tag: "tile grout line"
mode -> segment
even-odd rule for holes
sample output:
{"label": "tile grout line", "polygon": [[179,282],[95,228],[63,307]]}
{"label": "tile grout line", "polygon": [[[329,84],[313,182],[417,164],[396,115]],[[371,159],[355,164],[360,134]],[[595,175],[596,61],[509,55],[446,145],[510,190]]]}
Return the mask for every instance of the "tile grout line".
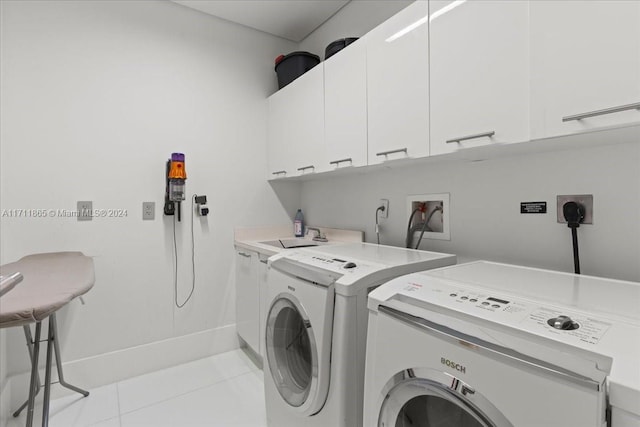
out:
{"label": "tile grout line", "polygon": [[222,383],[229,380],[232,380],[245,375],[254,373],[254,371],[250,370],[249,371],[215,382],[174,396],[152,403],[148,404],[127,412],[122,413],[119,415],[126,415],[131,414],[137,411],[148,408],[154,406],[158,404],[167,402],[176,398],[184,396],[188,394],[204,390],[205,389]]}

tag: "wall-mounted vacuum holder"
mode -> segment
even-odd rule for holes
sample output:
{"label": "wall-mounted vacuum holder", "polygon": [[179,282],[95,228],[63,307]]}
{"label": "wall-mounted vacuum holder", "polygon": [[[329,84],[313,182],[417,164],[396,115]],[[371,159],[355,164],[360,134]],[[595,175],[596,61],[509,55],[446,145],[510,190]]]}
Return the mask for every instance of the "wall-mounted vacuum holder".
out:
{"label": "wall-mounted vacuum holder", "polygon": [[185,200],[185,184],[187,178],[185,164],[185,155],[182,153],[172,153],[171,157],[166,164],[166,187],[165,194],[164,215],[173,215],[177,213],[177,220],[181,221],[181,202]]}
{"label": "wall-mounted vacuum holder", "polygon": [[202,195],[200,196],[195,196],[195,202],[197,206],[197,211],[198,215],[203,216],[207,216],[209,212],[209,209],[207,205],[207,199],[206,195]]}

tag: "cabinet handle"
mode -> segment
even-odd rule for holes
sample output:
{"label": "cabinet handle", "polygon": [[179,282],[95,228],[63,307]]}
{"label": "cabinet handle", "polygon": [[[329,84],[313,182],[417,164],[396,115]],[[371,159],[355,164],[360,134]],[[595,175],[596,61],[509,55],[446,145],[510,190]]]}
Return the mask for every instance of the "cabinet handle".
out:
{"label": "cabinet handle", "polygon": [[586,118],[598,116],[620,112],[630,110],[636,109],[640,109],[640,103],[633,103],[626,105],[604,109],[570,116],[563,117],[561,121],[566,122],[576,120],[580,120]]}
{"label": "cabinet handle", "polygon": [[495,131],[489,131],[491,132],[487,132],[471,135],[461,137],[452,139],[446,141],[446,143],[458,143],[467,140],[475,139],[485,137],[491,137],[495,135]]}
{"label": "cabinet handle", "polygon": [[376,153],[376,156],[386,156],[390,154],[393,154],[403,152],[406,154],[407,154],[407,148],[403,148],[399,149],[392,150]]}
{"label": "cabinet handle", "polygon": [[308,169],[315,169],[315,166],[313,165],[308,165],[310,166],[301,167],[296,170],[300,171],[304,171]]}
{"label": "cabinet handle", "polygon": [[262,260],[261,258],[260,262],[264,264],[267,264],[269,262],[266,260]]}
{"label": "cabinet handle", "polygon": [[250,255],[242,252],[238,252],[238,255],[248,258],[249,258],[252,256]]}
{"label": "cabinet handle", "polygon": [[285,170],[281,170],[281,171],[272,172],[272,175],[282,175],[282,174],[286,175],[286,171]]}
{"label": "cabinet handle", "polygon": [[344,158],[346,159],[336,160],[329,162],[329,164],[335,164],[336,166],[344,162],[348,162],[352,163],[352,158]]}

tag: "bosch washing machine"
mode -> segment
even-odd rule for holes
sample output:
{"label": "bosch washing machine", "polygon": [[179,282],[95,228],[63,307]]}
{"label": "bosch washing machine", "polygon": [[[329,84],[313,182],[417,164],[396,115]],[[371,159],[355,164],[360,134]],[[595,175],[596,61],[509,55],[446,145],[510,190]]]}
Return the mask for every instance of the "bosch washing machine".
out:
{"label": "bosch washing machine", "polygon": [[368,305],[370,309],[366,361],[364,427],[640,427],[640,284],[487,262],[475,262],[399,277],[370,293]]}
{"label": "bosch washing machine", "polygon": [[367,296],[369,291],[393,278],[405,274],[455,264],[457,258],[453,255],[363,243],[355,243],[300,249],[281,253],[268,260],[267,291],[270,304],[264,334],[265,345],[264,380],[266,399],[267,424],[271,427],[354,427],[362,425],[362,414],[367,318]]}

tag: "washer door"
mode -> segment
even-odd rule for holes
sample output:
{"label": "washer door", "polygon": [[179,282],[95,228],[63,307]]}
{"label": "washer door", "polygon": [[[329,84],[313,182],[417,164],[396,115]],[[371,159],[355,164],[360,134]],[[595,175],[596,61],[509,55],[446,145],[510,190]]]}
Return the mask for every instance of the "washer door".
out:
{"label": "washer door", "polygon": [[378,427],[512,427],[511,423],[487,400],[472,388],[449,374],[425,368],[421,369],[416,368],[403,371],[395,375],[385,386],[386,394],[383,400],[378,422]]}
{"label": "washer door", "polygon": [[292,294],[280,294],[273,303],[267,318],[266,337],[266,355],[272,377],[278,391],[286,403],[305,413],[313,412],[319,409],[312,406],[318,392],[318,352],[313,327],[308,316],[299,302]]}

